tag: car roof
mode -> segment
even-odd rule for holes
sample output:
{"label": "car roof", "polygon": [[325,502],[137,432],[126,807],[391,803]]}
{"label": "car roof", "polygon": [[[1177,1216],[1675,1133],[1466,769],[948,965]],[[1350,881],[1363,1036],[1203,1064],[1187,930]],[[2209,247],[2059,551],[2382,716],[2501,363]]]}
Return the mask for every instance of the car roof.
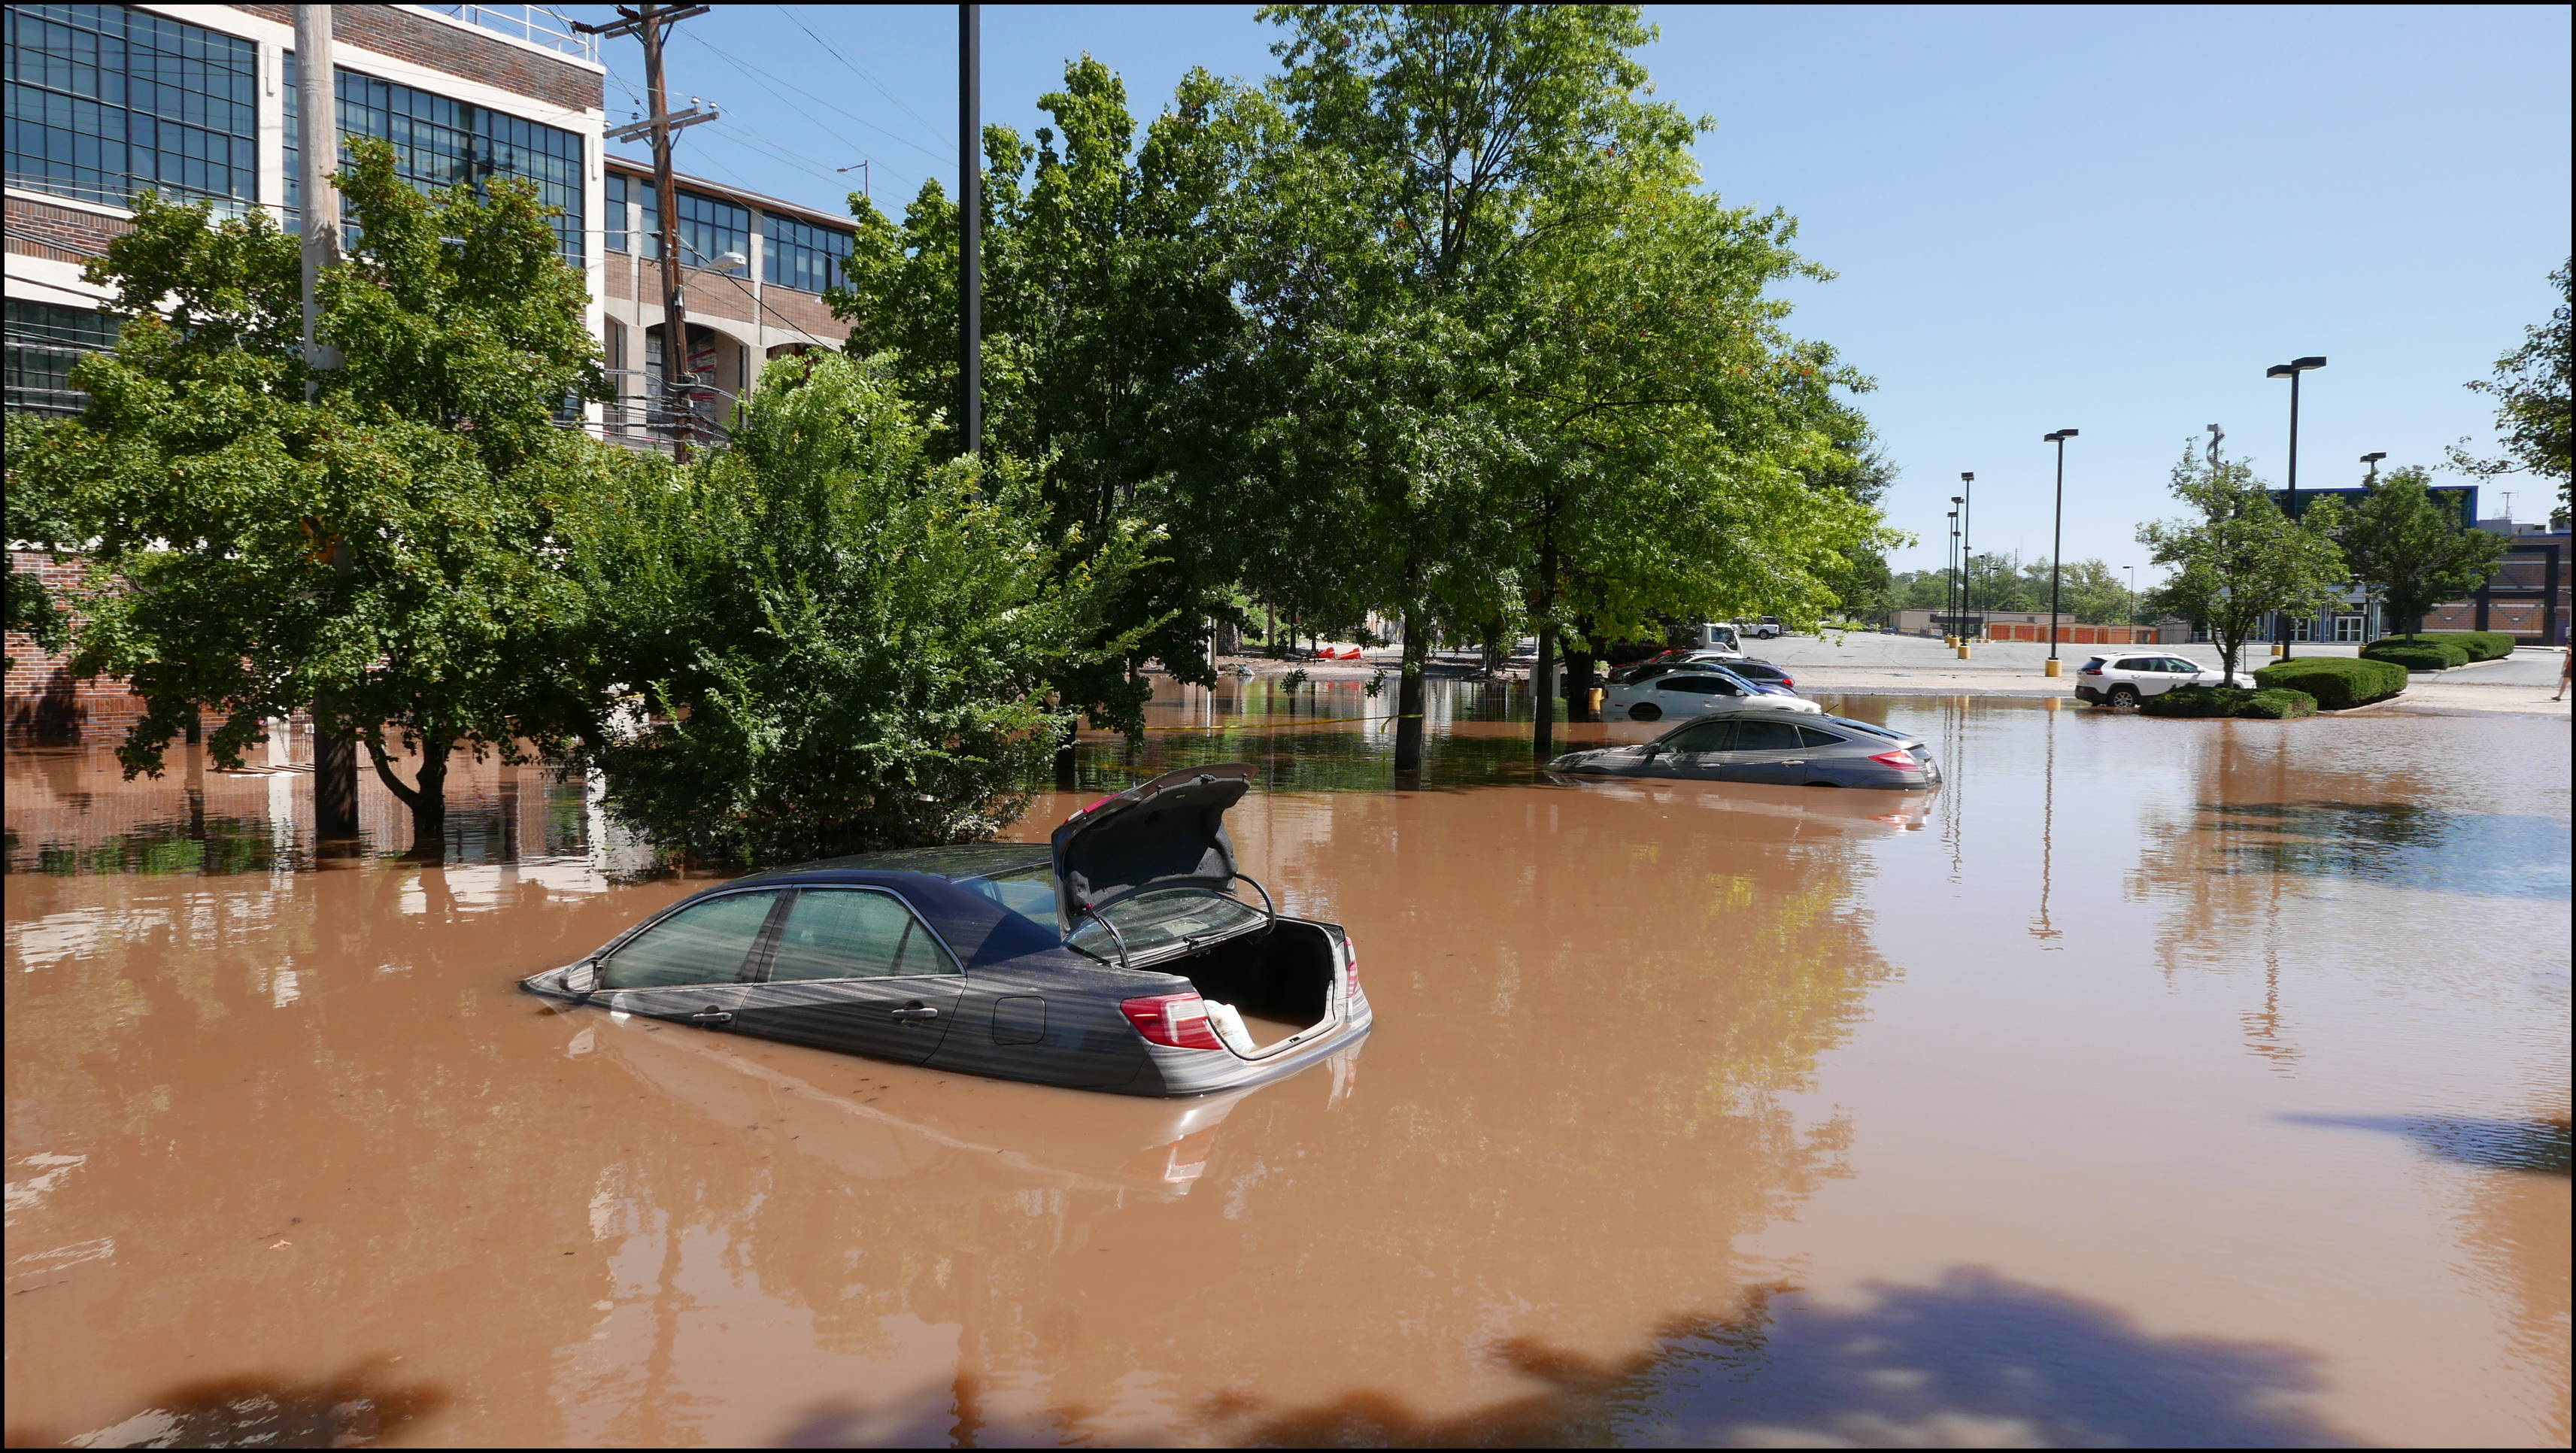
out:
{"label": "car roof", "polygon": [[928,874],[952,881],[967,881],[1049,862],[1050,848],[1044,843],[973,843],[894,849],[835,857],[787,866],[756,875],[766,881],[793,875],[860,872],[903,872]]}

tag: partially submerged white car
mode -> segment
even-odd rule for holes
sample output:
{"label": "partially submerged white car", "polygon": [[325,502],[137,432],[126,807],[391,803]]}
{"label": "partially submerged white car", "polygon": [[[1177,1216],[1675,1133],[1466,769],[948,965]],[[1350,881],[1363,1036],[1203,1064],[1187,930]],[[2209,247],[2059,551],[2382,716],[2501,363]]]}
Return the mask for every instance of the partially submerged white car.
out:
{"label": "partially submerged white car", "polygon": [[1798,696],[1786,688],[1755,681],[1713,662],[1698,663],[1641,677],[1625,684],[1612,686],[1604,693],[1604,713],[1609,719],[1647,721],[1688,718],[1739,712],[1823,714],[1823,708],[1817,703]]}

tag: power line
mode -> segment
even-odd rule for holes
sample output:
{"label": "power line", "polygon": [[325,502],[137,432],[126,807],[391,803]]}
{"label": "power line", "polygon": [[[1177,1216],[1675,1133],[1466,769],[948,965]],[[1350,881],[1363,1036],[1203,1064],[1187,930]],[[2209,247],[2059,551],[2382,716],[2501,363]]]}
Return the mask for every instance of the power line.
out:
{"label": "power line", "polygon": [[783,78],[759,69],[700,39],[699,45],[755,77],[765,76],[852,121],[942,163],[954,163],[953,155],[924,147],[900,134],[856,114]]}
{"label": "power line", "polygon": [[[872,75],[849,60],[797,17],[788,5],[780,4],[778,8],[805,33],[843,65],[873,86],[900,110],[935,136],[940,130],[914,111],[898,96]],[[939,159],[954,162],[954,156],[941,156],[937,153],[928,153]]]}

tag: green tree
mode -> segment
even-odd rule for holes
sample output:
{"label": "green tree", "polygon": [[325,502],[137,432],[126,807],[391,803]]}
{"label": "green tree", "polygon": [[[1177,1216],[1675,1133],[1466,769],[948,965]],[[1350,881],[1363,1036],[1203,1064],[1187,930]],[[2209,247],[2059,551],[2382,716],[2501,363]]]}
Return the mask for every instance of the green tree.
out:
{"label": "green tree", "polygon": [[2312,613],[2327,606],[2349,573],[2332,537],[2339,522],[2332,500],[2322,501],[2299,521],[2288,518],[2246,463],[2204,460],[2188,444],[2170,476],[2172,490],[2197,518],[2149,523],[2136,536],[2169,575],[2146,599],[2149,605],[2202,623],[2218,641],[2225,671],[2235,673],[2245,643],[2270,612]]}
{"label": "green tree", "polygon": [[[39,437],[37,428],[17,427],[5,431],[9,486],[5,493],[5,530],[7,547],[54,550],[69,543],[69,526],[41,476],[21,472],[16,461]],[[71,640],[71,619],[36,574],[18,569],[13,559],[6,570],[6,630],[27,634],[38,648],[49,653],[62,651]],[[15,668],[15,658],[0,657],[0,669]]]}
{"label": "green tree", "polygon": [[1869,508],[1800,474],[1834,462],[1816,398],[1863,381],[1836,367],[1829,351],[1785,338],[1769,280],[1823,274],[1788,251],[1789,220],[1731,209],[1694,192],[1693,122],[1650,99],[1636,51],[1654,36],[1630,6],[1270,6],[1285,70],[1248,114],[1239,298],[1253,321],[1258,400],[1243,451],[1253,496],[1269,503],[1265,537],[1297,544],[1306,558],[1279,566],[1320,608],[1377,610],[1403,619],[1395,766],[1419,767],[1424,656],[1441,626],[1475,636],[1530,616],[1548,640],[1567,625],[1626,635],[1653,618],[1753,609],[1811,614],[1832,600],[1823,576],[1875,540]]}
{"label": "green tree", "polygon": [[[1038,128],[1033,148],[1003,125],[986,128],[983,248],[987,446],[1032,463],[1056,537],[1085,543],[1059,557],[1066,572],[1083,569],[1091,549],[1121,538],[1125,520],[1161,529],[1157,559],[1117,575],[1122,595],[1104,608],[1102,630],[1129,643],[1121,654],[1087,653],[1056,680],[1063,703],[1088,710],[1095,724],[1136,729],[1149,688],[1136,668],[1156,658],[1183,679],[1207,683],[1205,621],[1238,614],[1231,592],[1245,537],[1214,525],[1221,483],[1233,473],[1213,380],[1244,329],[1227,291],[1225,202],[1237,156],[1227,85],[1194,70],[1139,140],[1122,81],[1089,56],[1066,65],[1063,88],[1037,101],[1055,125]],[[955,404],[957,209],[935,182],[925,184],[897,229],[860,196],[851,200],[860,225],[845,285],[830,296],[855,356],[885,355],[905,397],[933,417],[928,448],[954,452],[946,414]]]}
{"label": "green tree", "polygon": [[2498,359],[2491,377],[2465,386],[2496,399],[2495,429],[2505,450],[2502,458],[2480,459],[2468,453],[2466,438],[2450,451],[2452,467],[2487,478],[2523,471],[2555,484],[2558,498],[2554,521],[2563,529],[2568,521],[2571,468],[2571,330],[2576,330],[2576,307],[2571,307],[2571,282],[2576,282],[2576,262],[2568,262],[2548,278],[2558,292],[2557,304],[2547,321],[2527,328],[2523,344]]}
{"label": "green tree", "polygon": [[[118,350],[83,361],[74,380],[91,398],[81,418],[47,426],[13,464],[53,494],[96,566],[74,670],[128,676],[148,708],[118,751],[128,773],[160,771],[165,742],[201,706],[224,716],[208,743],[218,761],[235,764],[271,718],[306,709],[364,743],[380,779],[412,810],[415,854],[443,853],[446,768],[456,744],[517,756],[521,739],[549,740],[586,722],[590,710],[574,671],[583,602],[557,566],[556,519],[618,468],[609,451],[551,422],[560,400],[606,394],[584,323],[586,284],[565,261],[534,186],[510,180],[423,195],[397,178],[390,144],[357,139],[338,178],[357,242],[347,264],[324,275],[321,334],[345,359],[305,402],[298,243],[260,213],[217,224],[206,207],[142,199],[133,229],[87,269],[125,320]],[[396,773],[387,737],[419,755],[412,782]]]}
{"label": "green tree", "polygon": [[2337,539],[2354,577],[2380,599],[2391,618],[2410,638],[2419,631],[2422,618],[2436,604],[2467,595],[2487,581],[2510,545],[2505,537],[2461,524],[2457,509],[2447,508],[2431,492],[2429,473],[2418,466],[2388,472],[2341,513]]}
{"label": "green tree", "polygon": [[1071,715],[1052,695],[1063,674],[1134,649],[1104,622],[1151,541],[1117,520],[1105,542],[1056,536],[1035,474],[1002,456],[942,461],[889,363],[821,354],[765,372],[729,447],[677,473],[627,474],[572,526],[575,568],[600,606],[596,660],[650,704],[650,721],[595,736],[589,751],[608,776],[611,810],[649,836],[715,862],[752,863],[984,837],[1014,821]]}

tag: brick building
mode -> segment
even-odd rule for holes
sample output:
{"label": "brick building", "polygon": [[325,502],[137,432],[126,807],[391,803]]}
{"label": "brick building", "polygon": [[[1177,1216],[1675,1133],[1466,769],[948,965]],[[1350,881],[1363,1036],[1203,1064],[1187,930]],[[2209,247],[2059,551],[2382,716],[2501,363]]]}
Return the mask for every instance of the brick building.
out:
{"label": "brick building", "polygon": [[[81,266],[128,226],[130,200],[144,190],[213,203],[220,214],[264,207],[292,227],[298,217],[293,10],[291,5],[13,5],[7,7],[6,264],[6,407],[10,413],[75,413],[81,401],[68,376],[82,355],[113,345],[113,325],[96,310],[104,291],[81,281]],[[565,257],[588,278],[588,322],[622,396],[565,421],[646,448],[669,436],[642,405],[663,372],[657,226],[650,170],[605,151],[605,72],[592,39],[572,34],[546,10],[532,6],[334,5],[337,118],[342,132],[393,139],[403,175],[424,187],[501,175],[528,178],[556,208]],[[851,245],[847,218],[696,177],[679,178],[680,234],[699,415],[712,434],[770,359],[838,342],[845,333],[821,303]],[[114,683],[75,685],[23,636],[10,636],[9,729],[75,730],[129,719],[138,710]]]}

